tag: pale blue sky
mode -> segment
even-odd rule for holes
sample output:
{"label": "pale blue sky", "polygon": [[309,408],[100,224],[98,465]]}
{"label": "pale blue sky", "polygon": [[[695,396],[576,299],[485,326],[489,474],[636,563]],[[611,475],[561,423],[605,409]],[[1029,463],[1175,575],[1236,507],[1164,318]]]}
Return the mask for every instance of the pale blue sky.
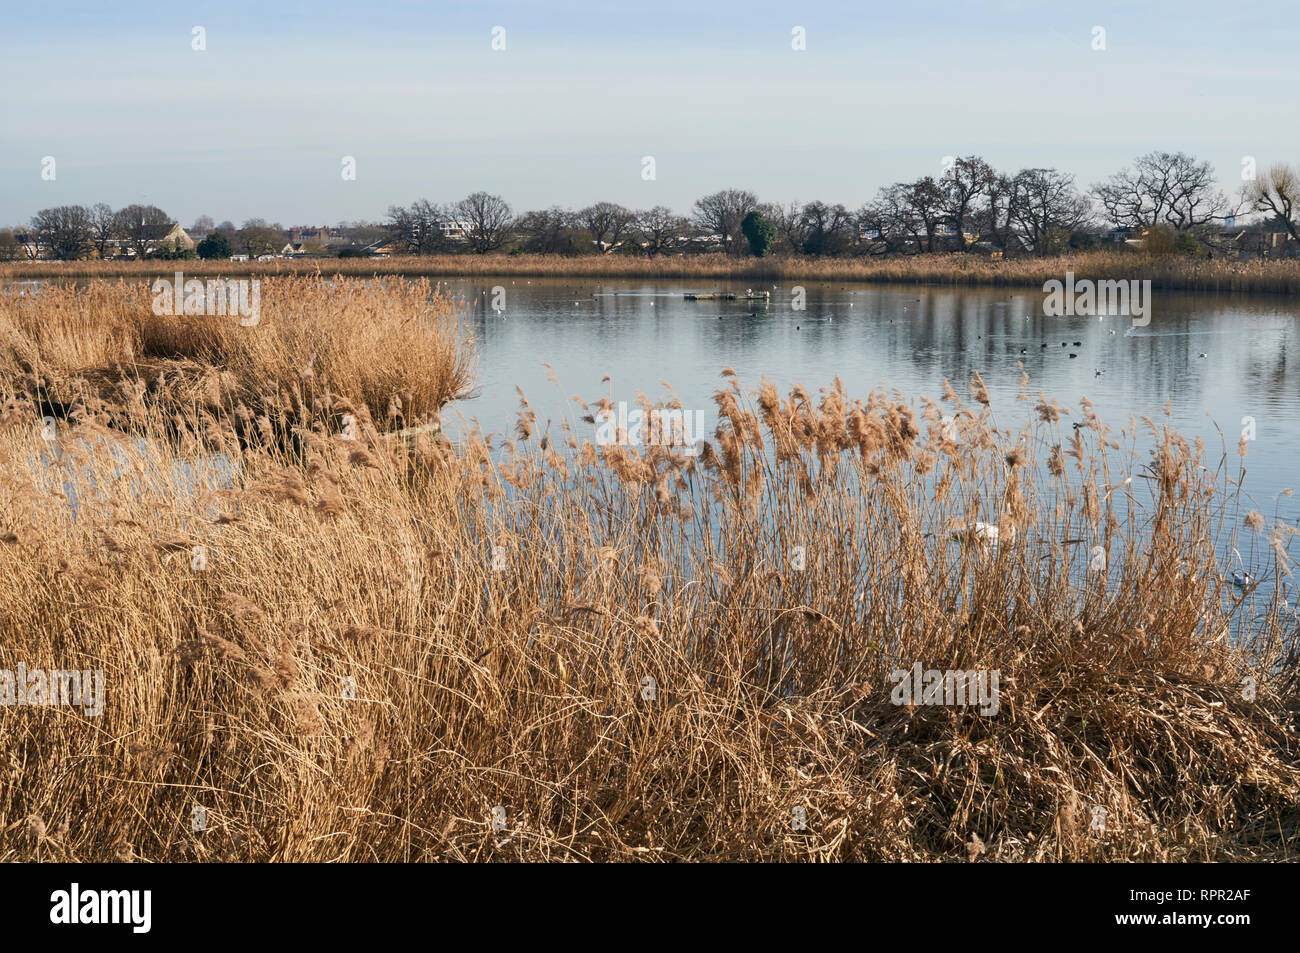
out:
{"label": "pale blue sky", "polygon": [[[1226,188],[1239,186],[1241,159],[1300,161],[1296,4],[1288,2],[1031,2],[1027,0],[909,0],[905,3],[660,0],[639,4],[589,0],[470,2],[111,3],[72,0],[54,5],[9,6],[0,20],[5,82],[0,85],[0,224],[25,221],[39,208],[66,203],[157,203],[186,225],[201,213],[238,222],[255,215],[287,225],[383,218],[388,205],[423,198],[447,202],[480,188],[502,194],[518,210],[608,199],[639,208],[662,203],[686,212],[695,197],[722,187],[745,187],[772,201],[821,199],[857,207],[887,183],[939,171],[943,156],[978,153],[1002,169],[1056,165],[1089,186],[1150,149],[1186,150],[1213,162]],[[41,158],[55,156],[57,180],[41,181]],[[206,52],[190,49],[193,26],[206,28]],[[340,160],[356,157],[357,181],[341,179]],[[791,29],[806,28],[807,51],[791,50]],[[656,157],[656,181],[640,177],[644,155]],[[505,27],[506,51],[491,50],[491,29]],[[1106,51],[1091,49],[1093,26],[1106,28]]]}

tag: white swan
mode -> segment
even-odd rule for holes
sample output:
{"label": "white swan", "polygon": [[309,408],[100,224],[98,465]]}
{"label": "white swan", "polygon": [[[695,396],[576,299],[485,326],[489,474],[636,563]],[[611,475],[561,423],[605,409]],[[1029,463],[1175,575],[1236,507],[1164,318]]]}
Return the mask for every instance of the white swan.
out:
{"label": "white swan", "polygon": [[955,529],[950,534],[950,538],[959,541],[969,540],[977,542],[983,545],[996,547],[1003,538],[1009,543],[1015,540],[1016,530],[1014,525],[1008,524],[1004,535],[998,525],[977,521],[969,526]]}
{"label": "white swan", "polygon": [[1251,585],[1253,581],[1253,576],[1249,572],[1245,570],[1244,561],[1236,548],[1232,548],[1232,552],[1242,569],[1232,570],[1232,577],[1233,585],[1239,588],[1245,588]]}

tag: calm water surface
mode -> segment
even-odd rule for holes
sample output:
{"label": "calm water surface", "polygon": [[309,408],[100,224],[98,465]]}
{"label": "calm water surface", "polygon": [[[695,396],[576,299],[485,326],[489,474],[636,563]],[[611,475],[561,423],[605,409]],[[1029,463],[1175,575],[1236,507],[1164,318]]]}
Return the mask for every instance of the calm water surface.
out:
{"label": "calm water surface", "polygon": [[[1031,393],[1055,397],[1079,419],[1078,401],[1086,395],[1103,421],[1117,430],[1144,413],[1162,424],[1166,402],[1172,410],[1171,423],[1189,437],[1202,436],[1207,443],[1206,465],[1216,467],[1225,442],[1234,463],[1245,416],[1254,418],[1256,439],[1250,444],[1246,488],[1262,513],[1274,512],[1274,495],[1295,484],[1300,464],[1300,370],[1289,358],[1300,353],[1300,301],[1284,298],[1154,293],[1150,325],[1132,330],[1129,318],[1044,317],[1041,294],[1034,291],[924,289],[912,286],[806,284],[806,310],[792,308],[792,284],[764,285],[771,303],[683,300],[683,291],[745,290],[744,286],[720,282],[503,279],[448,282],[470,306],[481,355],[478,397],[451,406],[445,416],[449,432],[474,420],[487,432],[506,433],[513,427],[520,386],[537,412],[541,428],[567,419],[582,437],[594,432],[569,397],[635,402],[638,390],[657,400],[673,389],[687,411],[703,410],[710,435],[716,423],[712,395],[722,384],[721,369],[732,366],[747,391],[767,376],[783,392],[800,382],[814,392],[840,376],[850,397],[865,397],[874,387],[900,391],[906,398],[939,397],[946,377],[967,401],[970,374],[978,370],[987,384],[1000,427],[1017,429],[1033,408],[1017,400],[1021,360],[1031,379]],[[1300,500],[1278,498],[1276,511],[1290,521],[1300,517]],[[504,288],[505,306],[499,316],[492,307],[493,286]],[[553,368],[559,386],[549,380],[546,364]]]}

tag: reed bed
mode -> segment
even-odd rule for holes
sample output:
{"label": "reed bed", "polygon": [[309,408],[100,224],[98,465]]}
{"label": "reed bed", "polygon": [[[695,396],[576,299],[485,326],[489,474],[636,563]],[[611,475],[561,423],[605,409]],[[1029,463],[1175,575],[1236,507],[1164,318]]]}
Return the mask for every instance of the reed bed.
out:
{"label": "reed bed", "polygon": [[720,255],[642,258],[618,255],[577,257],[545,255],[458,255],[402,256],[380,259],[309,259],[238,263],[226,261],[146,262],[83,261],[0,264],[0,281],[27,278],[70,278],[157,275],[173,265],[192,275],[250,275],[269,276],[322,274],[356,276],[388,275],[483,278],[509,277],[654,278],[728,282],[785,281],[879,282],[963,286],[1041,287],[1047,280],[1061,280],[1072,270],[1078,279],[1151,280],[1154,288],[1219,293],[1300,294],[1300,261],[1283,259],[1242,261],[1156,256],[1127,250],[1084,252],[1062,256],[994,261],[979,255],[939,254],[876,258],[809,259],[796,257],[730,258]]}
{"label": "reed bed", "polygon": [[145,407],[191,420],[197,411],[233,417],[246,437],[252,420],[265,416],[279,433],[315,414],[340,416],[334,397],[348,395],[387,430],[436,423],[441,407],[465,392],[473,380],[472,334],[462,326],[454,301],[425,280],[341,281],[289,276],[261,279],[259,315],[255,325],[245,326],[238,315],[156,315],[150,282],[93,280],[83,287],[60,285],[0,292],[0,378],[46,413],[63,416],[76,406],[111,419],[119,427],[144,416]]}
{"label": "reed bed", "polygon": [[[716,396],[718,426],[697,455],[679,447],[593,446],[583,420],[602,405],[577,403],[574,423],[545,427],[522,396],[517,429],[506,443],[387,438],[361,402],[352,440],[318,416],[301,417],[296,452],[241,441],[224,408],[194,408],[181,429],[152,407],[129,438],[82,409],[54,433],[40,433],[33,404],[11,380],[0,436],[0,668],[104,669],[107,702],[97,717],[72,708],[0,706],[0,859],[85,861],[770,860],[1040,861],[1294,859],[1300,846],[1297,626],[1285,607],[1291,536],[1263,515],[1234,510],[1243,465],[1229,449],[1216,455],[1149,419],[1113,431],[1086,403],[1071,412],[1022,384],[1032,423],[1005,431],[981,381],[917,405],[883,392],[852,400],[841,388],[746,391],[725,371]],[[922,667],[1000,672],[999,710],[987,717],[970,707],[893,703],[890,673]],[[1218,544],[1245,532],[1272,558],[1273,596],[1236,592],[1215,561]],[[959,532],[978,519],[1000,527],[996,547]],[[1088,570],[1093,546],[1106,552],[1106,571]]]}

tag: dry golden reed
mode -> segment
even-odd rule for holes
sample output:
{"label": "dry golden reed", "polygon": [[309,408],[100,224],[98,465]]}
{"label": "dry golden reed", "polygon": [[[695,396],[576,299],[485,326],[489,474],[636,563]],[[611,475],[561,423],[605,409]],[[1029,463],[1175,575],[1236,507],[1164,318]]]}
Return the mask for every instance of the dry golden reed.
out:
{"label": "dry golden reed", "polygon": [[1032,287],[1073,272],[1077,279],[1149,279],[1156,290],[1300,294],[1300,261],[1281,259],[1243,261],[1156,256],[1125,250],[1080,252],[1057,256],[996,261],[976,254],[919,254],[914,256],[812,259],[796,257],[732,258],[716,254],[646,258],[617,255],[596,256],[516,255],[511,254],[402,256],[374,259],[287,259],[264,262],[189,261],[176,263],[96,261],[0,263],[0,279],[155,276],[174,263],[192,275],[263,276],[307,275],[469,277],[685,278],[723,282],[792,281],[840,281]]}
{"label": "dry golden reed", "polygon": [[310,420],[354,414],[392,430],[436,422],[441,407],[467,390],[473,378],[473,346],[450,297],[424,280],[327,281],[318,277],[262,278],[260,319],[255,326],[242,326],[237,316],[155,315],[149,281],[95,280],[82,287],[60,285],[0,291],[0,378],[14,395],[23,395],[57,415],[78,404],[86,415],[143,418],[147,408],[172,414],[174,430],[204,439],[216,419],[234,417],[241,438],[259,431],[267,438]]}
{"label": "dry golden reed", "polygon": [[[525,396],[513,444],[386,439],[367,421],[351,441],[321,420],[302,419],[296,448],[237,439],[238,416],[226,402],[138,406],[122,431],[125,396],[96,413],[81,403],[49,442],[13,358],[0,375],[0,667],[104,669],[107,699],[99,717],[66,707],[0,707],[0,860],[424,861],[429,860],[1293,860],[1300,849],[1297,621],[1285,609],[1289,535],[1273,546],[1234,507],[1240,471],[1154,422],[1146,435],[1089,424],[1045,397],[1020,433],[1003,432],[981,381],[972,405],[945,385],[947,427],[929,402],[918,408],[882,391],[854,399],[840,387],[745,390],[728,374],[717,394],[717,425],[698,457],[673,448],[597,447],[567,426],[553,437],[571,453],[544,450]],[[892,703],[888,676],[919,661],[925,668],[1000,671],[1000,710]],[[1235,589],[1218,556],[1228,544],[1267,562],[1274,595]],[[364,290],[339,286],[315,299],[327,326],[332,293],[362,321]],[[388,407],[384,393],[339,392],[357,410]],[[961,530],[978,520],[1001,530],[997,545]],[[264,361],[283,376],[264,385],[292,389],[291,361]],[[62,345],[44,359],[71,372],[75,356]],[[1094,546],[1107,554],[1107,573],[1087,567]],[[129,325],[104,337],[139,345]]]}

